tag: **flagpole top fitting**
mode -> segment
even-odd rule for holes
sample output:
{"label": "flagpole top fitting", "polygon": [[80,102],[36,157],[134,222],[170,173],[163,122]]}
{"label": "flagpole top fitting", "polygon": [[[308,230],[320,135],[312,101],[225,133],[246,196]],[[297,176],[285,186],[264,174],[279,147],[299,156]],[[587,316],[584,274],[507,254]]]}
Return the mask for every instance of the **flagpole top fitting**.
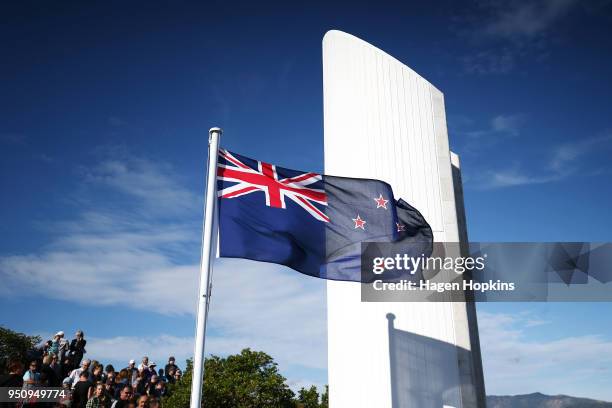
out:
{"label": "flagpole top fitting", "polygon": [[211,129],[210,127],[208,141],[209,145],[210,145],[213,139],[213,135],[216,134],[217,134],[217,139],[220,138],[220,137],[222,133],[222,129],[218,127],[212,127]]}
{"label": "flagpole top fitting", "polygon": [[222,133],[222,129],[218,127],[212,127],[211,129],[210,127],[209,134],[211,134],[215,132],[220,134]]}

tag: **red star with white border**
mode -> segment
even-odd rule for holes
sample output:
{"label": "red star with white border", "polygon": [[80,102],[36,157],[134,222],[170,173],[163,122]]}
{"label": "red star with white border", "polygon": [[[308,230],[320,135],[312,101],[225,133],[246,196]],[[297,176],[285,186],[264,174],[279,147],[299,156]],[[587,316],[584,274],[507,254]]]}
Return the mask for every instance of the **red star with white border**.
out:
{"label": "red star with white border", "polygon": [[378,198],[374,198],[374,201],[376,201],[377,207],[375,208],[382,208],[387,209],[387,203],[390,201],[383,198],[382,194],[380,194]]}
{"label": "red star with white border", "polygon": [[398,222],[396,222],[397,230],[397,232],[401,232],[405,231],[405,225]]}
{"label": "red star with white border", "polygon": [[366,221],[360,218],[360,216],[358,213],[357,218],[353,219],[352,219],[355,223],[354,229],[360,228],[365,231],[365,227]]}

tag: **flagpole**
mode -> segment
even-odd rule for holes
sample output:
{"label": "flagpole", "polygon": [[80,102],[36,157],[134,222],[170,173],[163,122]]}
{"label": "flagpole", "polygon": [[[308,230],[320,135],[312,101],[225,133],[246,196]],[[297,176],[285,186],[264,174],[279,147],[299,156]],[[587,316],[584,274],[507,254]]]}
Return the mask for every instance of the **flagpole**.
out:
{"label": "flagpole", "polygon": [[204,370],[205,344],[205,336],[211,285],[213,256],[215,250],[214,245],[217,225],[215,221],[217,194],[216,181],[219,140],[222,133],[222,128],[214,127],[209,130],[208,161],[208,169],[206,187],[206,194],[202,238],[202,247],[200,269],[200,278],[197,315],[195,346],[194,356],[190,408],[201,408],[202,393]]}

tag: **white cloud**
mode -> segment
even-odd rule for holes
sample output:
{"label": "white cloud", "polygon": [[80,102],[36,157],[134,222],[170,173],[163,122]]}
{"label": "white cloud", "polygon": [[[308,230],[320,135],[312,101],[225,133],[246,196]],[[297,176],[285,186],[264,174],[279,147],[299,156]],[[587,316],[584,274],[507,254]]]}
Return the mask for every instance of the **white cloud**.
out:
{"label": "white cloud", "polygon": [[[583,172],[589,166],[579,160],[587,156],[591,158],[608,150],[612,147],[612,134],[605,135],[587,138],[573,142],[561,144],[551,149],[548,160],[544,159],[545,164],[539,168],[529,172],[525,170],[516,162],[504,169],[483,171],[480,177],[470,179],[476,184],[477,188],[485,189],[500,188],[534,184],[541,184],[559,181]],[[504,120],[498,123],[499,127],[512,129],[514,125]]]}
{"label": "white cloud", "polygon": [[[283,268],[250,261],[218,260],[215,267],[210,314],[210,331],[215,334],[208,339],[208,351],[221,354],[234,353],[248,347],[268,352],[285,366],[296,365],[319,369],[326,369],[325,282]],[[9,271],[4,277],[12,293],[21,293],[25,287],[33,294],[90,305],[122,305],[165,314],[171,313],[194,314],[199,270],[196,265],[179,266],[173,265],[147,267],[165,262],[162,255],[158,259],[151,253],[121,254],[105,258],[105,266],[92,265],[92,257],[85,253],[57,253],[37,259],[2,259],[2,271]],[[160,305],[158,299],[167,297],[170,292],[174,301]]]}
{"label": "white cloud", "polygon": [[533,392],[541,392],[554,395],[561,393],[576,396],[612,400],[612,391],[606,386],[612,379],[610,368],[612,364],[612,340],[596,335],[571,336],[536,340],[530,331],[536,325],[547,324],[542,320],[526,314],[513,315],[497,313],[478,312],[480,337],[487,393],[491,395],[527,394]]}
{"label": "white cloud", "polygon": [[554,149],[554,153],[548,167],[553,171],[558,172],[564,172],[573,167],[577,159],[598,149],[609,147],[612,140],[612,134],[604,134],[604,135],[588,138],[571,143],[566,143],[561,145]]}
{"label": "white cloud", "polygon": [[484,177],[480,180],[478,187],[484,189],[491,189],[526,185],[547,183],[559,180],[564,177],[564,175],[555,173],[547,175],[534,175],[526,173],[518,167],[516,166],[505,170],[487,171],[484,173]]}
{"label": "white cloud", "polygon": [[[23,293],[95,305],[123,305],[145,310],[157,310],[164,313],[188,313],[193,311],[194,286],[189,284],[197,277],[197,269],[192,265],[173,262],[172,252],[165,248],[182,247],[192,245],[193,233],[183,226],[141,224],[136,229],[100,232],[93,229],[88,232],[75,231],[66,233],[55,238],[46,249],[39,253],[0,257],[0,271],[6,296],[18,296]],[[169,287],[174,289],[176,301],[160,307],[158,299],[164,297]],[[83,219],[79,229],[88,229]],[[175,282],[187,282],[183,286]]]}
{"label": "white cloud", "polygon": [[[219,259],[215,263],[206,349],[207,354],[227,355],[236,353],[245,348],[264,351],[276,359],[284,375],[294,384],[325,384],[320,375],[309,377],[301,373],[301,368],[325,371],[327,367],[327,343],[325,281],[305,276],[283,267],[237,259]],[[117,279],[121,272],[108,280],[96,280],[94,272],[81,279],[91,282],[86,287],[96,287],[96,296],[92,298],[90,290],[74,291],[64,280],[53,284],[51,275],[35,273],[42,264],[35,264],[28,275],[30,288],[45,296],[55,292],[61,299],[84,304],[113,305],[125,303],[132,308],[142,308],[160,313],[194,313],[198,280],[196,264],[182,270],[176,267],[153,273],[143,270],[138,272],[138,279],[124,288],[125,280]],[[156,361],[174,354],[180,362],[193,355],[193,337],[178,337],[161,333],[156,336],[147,337],[121,336],[105,338],[88,338],[87,357],[100,360],[125,362],[132,358],[139,359],[144,353]],[[161,306],[157,300],[171,292],[176,302]],[[87,260],[81,260],[79,265],[87,270]],[[67,286],[69,290],[57,292],[62,286]],[[116,262],[117,271],[123,270]]]}
{"label": "white cloud", "polygon": [[[460,134],[465,135],[471,138],[475,138],[509,136],[518,136],[526,120],[526,116],[523,114],[516,113],[514,114],[500,114],[491,118],[486,128],[473,130],[458,129],[457,132]],[[483,143],[483,141],[479,139],[478,143]]]}
{"label": "white cloud", "polygon": [[572,8],[578,3],[577,0],[529,0],[525,1],[505,2],[489,2],[492,17],[490,21],[484,26],[483,31],[489,35],[508,38],[523,37],[532,37],[545,32],[551,28],[556,22],[569,13]]}
{"label": "white cloud", "polygon": [[514,113],[512,114],[499,114],[492,117],[488,120],[486,124],[479,126],[474,126],[474,121],[464,116],[454,116],[450,118],[450,132],[462,137],[460,139],[459,151],[463,154],[477,154],[485,150],[497,145],[509,138],[520,136],[527,119],[527,115],[520,113]]}
{"label": "white cloud", "polygon": [[[51,240],[37,253],[0,256],[0,276],[3,281],[4,295],[17,297],[22,293],[96,305],[119,305],[171,314],[184,314],[193,312],[194,287],[193,283],[196,278],[199,240],[199,222],[196,211],[198,200],[195,194],[181,185],[171,166],[131,155],[117,149],[108,151],[101,162],[83,171],[84,177],[81,184],[89,188],[85,190],[89,195],[78,197],[79,206],[73,218],[47,222],[43,227]],[[157,299],[165,297],[167,288],[174,288],[175,300],[161,307]]]}
{"label": "white cloud", "polygon": [[461,60],[464,70],[468,73],[473,74],[504,74],[513,70],[516,65],[516,53],[512,48],[504,47],[505,48],[490,50],[482,50],[462,57]]}
{"label": "white cloud", "polygon": [[92,168],[85,171],[86,177],[88,181],[98,186],[103,185],[138,200],[141,212],[145,210],[153,213],[158,216],[185,215],[196,210],[201,200],[195,193],[182,187],[178,177],[171,166],[165,163],[156,162],[146,159],[128,155],[116,150],[112,153],[120,157],[109,157],[102,161]]}
{"label": "white cloud", "polygon": [[[122,305],[146,310],[152,307],[165,314],[184,314],[193,312],[194,281],[197,276],[196,262],[199,243],[198,220],[187,204],[178,205],[182,201],[196,202],[194,194],[180,185],[170,166],[120,153],[111,158],[107,154],[100,163],[83,172],[85,176],[81,184],[90,187],[86,191],[93,196],[80,197],[78,209],[70,219],[48,221],[41,226],[50,238],[46,246],[34,253],[0,256],[0,277],[3,281],[2,289],[5,296],[18,296],[25,294],[97,305]],[[175,290],[176,302],[156,302],[168,287]],[[104,200],[90,199],[100,192],[104,193]],[[116,197],[107,193],[109,189],[120,195]]]}
{"label": "white cloud", "polygon": [[484,74],[505,74],[515,69],[523,59],[540,62],[545,60],[550,53],[549,47],[553,42],[554,28],[580,3],[576,0],[529,0],[513,1],[485,0],[476,3],[476,9],[467,8],[468,12],[459,20],[464,23],[459,31],[465,35],[472,43],[475,51],[461,57],[465,71],[469,73]]}
{"label": "white cloud", "polygon": [[89,337],[87,344],[87,358],[98,360],[106,364],[110,362],[123,365],[114,368],[119,369],[127,365],[130,359],[135,359],[138,363],[144,355],[148,356],[150,360],[158,364],[158,368],[162,368],[166,363],[169,356],[175,356],[176,360],[180,367],[184,369],[184,364],[185,360],[193,355],[193,337],[179,337],[165,334],[161,334],[156,336],[143,337],[120,336],[107,338],[93,337]]}
{"label": "white cloud", "polygon": [[519,134],[520,129],[524,123],[525,119],[525,116],[521,114],[514,114],[510,115],[498,115],[494,117],[491,121],[491,129],[496,132],[509,134],[515,136]]}
{"label": "white cloud", "polygon": [[327,345],[325,281],[302,275],[283,267],[249,261],[229,259],[221,259],[215,268],[212,298],[210,311],[211,327],[218,333],[224,334],[217,341],[212,340],[211,349],[221,353],[228,353],[247,347],[263,350],[274,356],[283,365],[295,364],[317,369],[326,369],[327,363],[326,351]]}

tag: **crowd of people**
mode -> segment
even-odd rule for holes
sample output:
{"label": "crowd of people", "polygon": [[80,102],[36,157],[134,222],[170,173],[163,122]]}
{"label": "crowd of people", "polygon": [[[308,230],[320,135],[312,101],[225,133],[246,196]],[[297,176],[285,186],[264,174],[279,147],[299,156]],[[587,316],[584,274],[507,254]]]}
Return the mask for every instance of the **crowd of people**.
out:
{"label": "crowd of people", "polygon": [[64,332],[60,331],[40,347],[32,351],[26,368],[21,361],[11,361],[8,366],[9,374],[2,382],[2,387],[19,387],[27,390],[42,387],[60,387],[66,391],[67,397],[60,402],[62,406],[73,408],[156,408],[160,406],[161,398],[168,394],[168,385],[180,380],[183,373],[175,363],[175,358],[171,356],[163,369],[159,367],[145,355],[138,366],[134,360],[130,360],[125,368],[117,369],[110,364],[104,366],[101,362],[84,358],[86,342],[83,332],[79,330],[71,342],[64,338]]}

